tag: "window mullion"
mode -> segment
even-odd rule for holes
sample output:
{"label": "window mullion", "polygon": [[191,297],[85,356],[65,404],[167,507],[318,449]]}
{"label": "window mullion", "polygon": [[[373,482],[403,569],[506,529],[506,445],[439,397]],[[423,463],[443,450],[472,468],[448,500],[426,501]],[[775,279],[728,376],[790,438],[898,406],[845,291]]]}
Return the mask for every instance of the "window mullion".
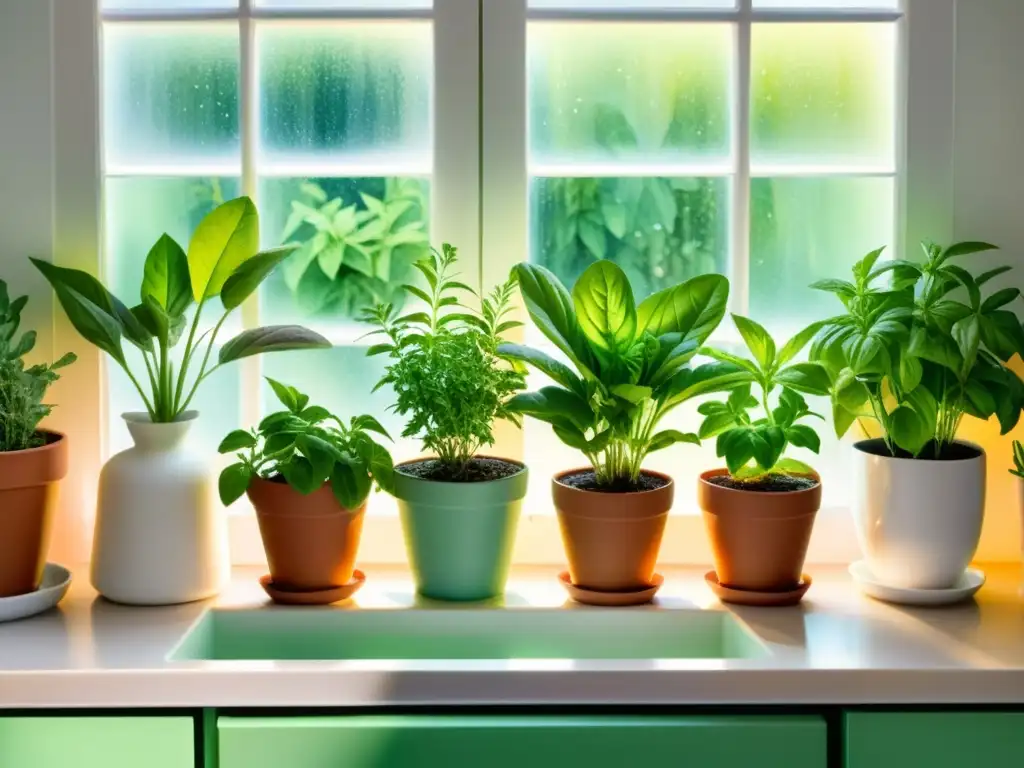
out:
{"label": "window mullion", "polygon": [[[258,192],[256,160],[258,135],[258,85],[253,7],[254,0],[240,0],[239,13],[240,71],[239,91],[241,148],[241,189],[243,194],[258,202]],[[255,424],[261,419],[261,379],[262,365],[260,356],[251,356],[241,361],[240,380],[241,384],[240,407],[243,424]],[[242,306],[241,315],[243,329],[258,327],[260,319],[260,291],[256,290]]]}
{"label": "window mullion", "polygon": [[752,29],[753,19],[752,0],[740,0],[739,15],[736,32],[736,56],[734,78],[734,102],[733,141],[734,175],[732,189],[732,237],[729,275],[731,284],[730,299],[732,312],[744,315],[748,314],[750,289],[749,282],[751,163],[750,156],[751,72]]}

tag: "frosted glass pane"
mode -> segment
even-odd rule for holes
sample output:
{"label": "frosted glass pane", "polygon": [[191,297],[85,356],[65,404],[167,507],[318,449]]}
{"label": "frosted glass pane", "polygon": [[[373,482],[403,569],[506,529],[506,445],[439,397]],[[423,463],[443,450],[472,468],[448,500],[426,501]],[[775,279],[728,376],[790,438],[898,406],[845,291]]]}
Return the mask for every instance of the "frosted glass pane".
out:
{"label": "frosted glass pane", "polygon": [[[189,409],[199,410],[200,416],[188,436],[196,448],[208,454],[212,463],[218,466],[228,461],[217,454],[217,447],[227,433],[242,426],[240,409],[241,365],[237,362],[219,369],[208,377],[198,389]],[[108,456],[130,447],[133,443],[121,415],[125,411],[145,411],[145,407],[138,393],[121,368],[106,356],[108,411]],[[142,382],[145,378],[145,366],[138,351],[126,344],[126,357],[134,375]],[[185,345],[182,340],[178,352]],[[211,356],[216,358],[216,348]],[[231,338],[226,333],[224,339]]]}
{"label": "frosted glass pane", "polygon": [[[270,354],[262,357],[263,371],[265,375],[296,387],[303,393],[309,395],[311,404],[322,405],[345,420],[355,415],[367,413],[375,416],[389,433],[395,442],[390,444],[381,436],[382,444],[388,447],[396,461],[415,457],[423,453],[417,440],[400,438],[405,421],[388,408],[394,403],[394,394],[390,387],[383,387],[375,393],[371,391],[383,373],[387,361],[381,356],[367,358],[365,344],[338,345],[332,349]],[[269,386],[265,383],[262,398],[264,414],[276,411],[282,408]]]}
{"label": "frosted glass pane", "polygon": [[153,164],[175,164],[184,161],[213,161],[238,164],[239,142],[238,84],[239,70],[238,32],[234,23],[108,24],[104,26],[104,102],[106,159],[108,167],[130,163]]}
{"label": "frosted glass pane", "polygon": [[532,157],[535,162],[582,162],[615,158],[641,158],[666,160],[728,155],[730,138],[729,99],[734,34],[728,24],[639,23],[626,25],[593,23],[531,23],[529,29],[529,117]]}
{"label": "frosted glass pane", "polygon": [[900,0],[753,0],[753,8],[806,9],[838,9],[843,10],[898,9]]}
{"label": "frosted glass pane", "polygon": [[137,305],[146,256],[154,243],[165,232],[177,240],[186,251],[192,232],[206,214],[218,204],[239,195],[239,181],[233,178],[147,178],[108,178],[105,183],[106,229],[107,243],[105,272],[109,288],[129,306]]}
{"label": "frosted glass pane", "polygon": [[532,181],[531,208],[533,238],[532,260],[552,270],[570,288],[582,272],[597,259],[607,258],[622,266],[638,299],[699,274],[727,271],[729,244],[727,221],[729,182],[720,178],[629,178],[543,178]]}
{"label": "frosted glass pane", "polygon": [[268,323],[312,322],[316,325],[353,326],[364,308],[385,300],[401,305],[405,298],[400,286],[414,277],[413,263],[426,255],[428,246],[428,181],[420,179],[368,178],[271,179],[261,182],[260,195],[264,244],[275,245],[288,241],[303,244],[263,285],[263,317]]}
{"label": "frosted glass pane", "polygon": [[755,25],[753,32],[752,156],[754,163],[781,163],[862,165],[892,167],[895,155],[895,104],[896,24],[771,24]]}
{"label": "frosted glass pane", "polygon": [[256,0],[256,5],[259,7],[278,8],[311,9],[382,9],[416,9],[431,8],[434,0]]}
{"label": "frosted glass pane", "polygon": [[131,10],[154,11],[184,11],[214,9],[229,9],[238,7],[239,0],[102,0],[101,7],[105,10]]}
{"label": "frosted glass pane", "polygon": [[889,178],[846,178],[842,179],[755,179],[752,183],[750,278],[750,313],[771,327],[795,330],[797,326],[838,313],[842,308],[831,294],[811,290],[808,286],[816,280],[830,278],[848,279],[851,266],[870,251],[893,243],[895,201],[893,180]]}
{"label": "frosted glass pane", "polygon": [[377,157],[393,166],[404,158],[419,160],[431,152],[432,31],[430,22],[359,22],[273,25],[260,29],[257,40],[260,72],[261,135],[265,154],[276,157],[313,154],[357,157],[363,164]]}
{"label": "frosted glass pane", "polygon": [[529,0],[528,5],[533,8],[580,9],[618,10],[694,8],[698,9],[715,8],[720,9],[724,8],[731,9],[736,7],[736,0]]}

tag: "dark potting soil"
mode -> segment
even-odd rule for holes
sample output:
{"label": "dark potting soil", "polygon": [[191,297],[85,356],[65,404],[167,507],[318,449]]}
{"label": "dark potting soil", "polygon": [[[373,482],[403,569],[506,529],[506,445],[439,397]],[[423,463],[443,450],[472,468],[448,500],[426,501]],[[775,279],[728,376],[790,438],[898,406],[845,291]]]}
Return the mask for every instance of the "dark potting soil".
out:
{"label": "dark potting soil", "polygon": [[[977,458],[983,454],[980,450],[968,444],[957,442],[945,446],[941,454],[936,455],[934,442],[929,442],[916,457],[917,460],[948,461],[963,461]],[[873,439],[857,442],[855,448],[871,455],[907,459],[915,459],[913,455],[897,447],[895,453],[890,451],[883,439]]]}
{"label": "dark potting soil", "polygon": [[560,477],[559,481],[564,484],[582,490],[609,493],[631,493],[656,490],[667,485],[668,481],[659,476],[646,473],[641,474],[639,480],[636,484],[625,482],[609,485],[599,485],[594,470],[586,470]]}
{"label": "dark potting soil", "polygon": [[456,475],[438,459],[425,459],[396,466],[396,471],[406,475],[426,480],[446,482],[469,483],[499,480],[516,474],[523,469],[524,465],[500,459],[478,457],[471,459],[464,475]]}
{"label": "dark potting soil", "polygon": [[818,481],[805,477],[776,474],[761,477],[749,480],[739,480],[726,475],[715,476],[708,479],[709,483],[734,490],[776,493],[791,492],[807,490],[816,486]]}

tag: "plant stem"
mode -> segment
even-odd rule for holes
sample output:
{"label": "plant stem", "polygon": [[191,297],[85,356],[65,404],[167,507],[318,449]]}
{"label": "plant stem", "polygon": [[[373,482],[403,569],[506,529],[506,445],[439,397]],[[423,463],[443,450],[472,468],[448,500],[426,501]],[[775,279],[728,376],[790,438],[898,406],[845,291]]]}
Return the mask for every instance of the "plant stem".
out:
{"label": "plant stem", "polygon": [[200,319],[203,306],[205,302],[205,298],[200,300],[195,313],[184,351],[182,367],[180,371],[175,391],[174,402],[174,409],[176,413],[179,412],[178,404],[184,387],[193,344]]}
{"label": "plant stem", "polygon": [[[225,312],[216,325],[208,341],[207,347],[196,379],[187,397],[180,407],[175,409],[179,413],[187,408],[194,396],[200,384],[209,374],[216,370],[218,366],[214,366],[207,374],[206,367],[219,330],[227,318],[229,313]],[[181,378],[184,378],[187,366],[183,366],[181,373]]]}
{"label": "plant stem", "polygon": [[141,396],[152,421],[157,422],[158,418],[150,401],[129,368],[125,363],[118,361],[122,368],[125,372],[134,386]]}

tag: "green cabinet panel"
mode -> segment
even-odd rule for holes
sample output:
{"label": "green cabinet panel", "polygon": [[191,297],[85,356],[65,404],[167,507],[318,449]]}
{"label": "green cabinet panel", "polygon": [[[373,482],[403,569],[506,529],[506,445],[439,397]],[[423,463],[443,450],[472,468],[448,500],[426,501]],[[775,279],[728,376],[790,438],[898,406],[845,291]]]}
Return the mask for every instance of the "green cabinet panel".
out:
{"label": "green cabinet panel", "polygon": [[1000,768],[1024,765],[1024,714],[979,712],[975,713],[846,713],[845,718],[846,740],[846,768]]}
{"label": "green cabinet panel", "polygon": [[469,716],[388,716],[264,718],[220,717],[218,722],[220,768],[450,768],[627,768],[633,766],[676,768],[826,768],[826,725],[819,717]]}
{"label": "green cabinet panel", "polygon": [[186,717],[0,717],[0,768],[194,768],[195,752],[193,719]]}

